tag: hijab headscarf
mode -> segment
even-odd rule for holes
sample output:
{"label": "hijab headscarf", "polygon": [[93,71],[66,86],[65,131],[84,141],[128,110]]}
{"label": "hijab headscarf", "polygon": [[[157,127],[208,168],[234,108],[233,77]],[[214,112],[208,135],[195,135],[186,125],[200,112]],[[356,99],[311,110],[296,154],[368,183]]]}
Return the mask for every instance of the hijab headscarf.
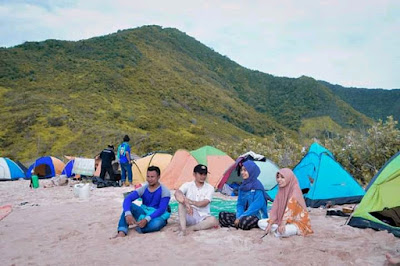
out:
{"label": "hijab headscarf", "polygon": [[306,205],[296,177],[291,169],[287,168],[283,168],[278,171],[277,176],[279,172],[285,178],[286,182],[285,187],[279,187],[278,192],[273,204],[270,214],[270,219],[275,223],[279,225],[281,224],[285,210],[287,206],[289,199],[293,197],[306,211]]}
{"label": "hijab headscarf", "polygon": [[263,190],[264,192],[264,187],[260,181],[259,182],[258,177],[260,174],[260,169],[253,161],[249,160],[247,161],[246,161],[242,164],[246,169],[249,174],[248,178],[243,180],[242,184],[240,185],[239,189],[243,191],[258,190]]}

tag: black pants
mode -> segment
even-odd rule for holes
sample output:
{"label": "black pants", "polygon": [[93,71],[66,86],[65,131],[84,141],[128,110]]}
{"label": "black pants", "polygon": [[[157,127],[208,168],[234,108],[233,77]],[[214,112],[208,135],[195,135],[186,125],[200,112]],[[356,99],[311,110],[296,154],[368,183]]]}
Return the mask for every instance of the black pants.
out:
{"label": "black pants", "polygon": [[[245,216],[241,218],[240,217],[238,228],[242,229],[243,230],[249,230],[253,228],[257,228],[258,226],[257,224],[259,219],[255,216]],[[226,212],[220,212],[219,215],[219,222],[222,227],[235,227],[234,222],[236,219],[236,213]]]}
{"label": "black pants", "polygon": [[114,171],[113,170],[112,166],[107,167],[103,167],[102,165],[101,169],[100,178],[104,180],[105,180],[105,175],[107,171],[108,173],[111,181],[115,181]]}

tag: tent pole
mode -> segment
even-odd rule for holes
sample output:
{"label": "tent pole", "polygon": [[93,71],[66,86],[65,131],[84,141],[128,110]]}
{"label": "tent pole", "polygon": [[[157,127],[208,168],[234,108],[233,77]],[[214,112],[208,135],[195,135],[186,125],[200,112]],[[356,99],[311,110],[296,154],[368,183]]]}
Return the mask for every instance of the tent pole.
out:
{"label": "tent pole", "polygon": [[354,212],[357,205],[357,204],[358,203],[354,204],[353,209],[353,211],[346,220],[344,224],[342,226],[346,225],[350,219],[353,215]]}

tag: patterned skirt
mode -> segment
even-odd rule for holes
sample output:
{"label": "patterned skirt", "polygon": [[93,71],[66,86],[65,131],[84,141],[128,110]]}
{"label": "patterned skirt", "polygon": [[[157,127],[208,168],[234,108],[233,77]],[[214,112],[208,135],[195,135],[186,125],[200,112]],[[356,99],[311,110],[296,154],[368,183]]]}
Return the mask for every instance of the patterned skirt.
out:
{"label": "patterned skirt", "polygon": [[[259,219],[255,216],[245,216],[241,218],[240,218],[239,222],[238,227],[239,228],[243,230],[249,230],[253,228],[257,228],[258,226],[257,224]],[[222,227],[235,227],[234,222],[236,219],[236,213],[228,212],[220,212],[219,215],[219,222]]]}

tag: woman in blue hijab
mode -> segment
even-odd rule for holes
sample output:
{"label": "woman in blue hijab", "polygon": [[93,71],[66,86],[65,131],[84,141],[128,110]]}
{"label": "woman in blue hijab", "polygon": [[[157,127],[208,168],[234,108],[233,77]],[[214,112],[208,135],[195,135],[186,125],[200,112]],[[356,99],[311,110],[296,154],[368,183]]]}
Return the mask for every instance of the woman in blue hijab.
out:
{"label": "woman in blue hijab", "polygon": [[267,205],[264,187],[261,182],[257,179],[261,171],[253,161],[249,160],[243,163],[240,169],[241,176],[243,181],[239,188],[236,213],[226,212],[219,212],[219,222],[222,227],[229,227],[229,226],[247,230],[258,227],[257,223],[259,219],[268,218],[267,209]]}

